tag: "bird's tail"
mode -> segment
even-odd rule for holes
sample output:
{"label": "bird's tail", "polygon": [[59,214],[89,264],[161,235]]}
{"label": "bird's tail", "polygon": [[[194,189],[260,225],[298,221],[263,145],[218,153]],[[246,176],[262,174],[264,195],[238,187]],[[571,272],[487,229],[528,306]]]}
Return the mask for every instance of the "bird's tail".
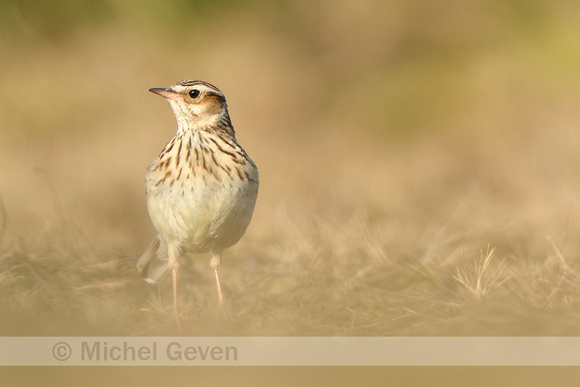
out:
{"label": "bird's tail", "polygon": [[147,282],[155,284],[159,282],[169,271],[167,256],[167,250],[164,243],[157,236],[137,262],[136,266],[138,271]]}

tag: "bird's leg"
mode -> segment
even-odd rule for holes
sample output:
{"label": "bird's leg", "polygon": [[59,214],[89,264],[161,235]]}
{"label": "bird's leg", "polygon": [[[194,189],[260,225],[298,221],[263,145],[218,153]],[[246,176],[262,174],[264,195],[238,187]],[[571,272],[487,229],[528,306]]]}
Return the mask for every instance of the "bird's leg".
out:
{"label": "bird's leg", "polygon": [[173,267],[172,269],[173,285],[173,299],[174,297],[173,304],[173,311],[177,322],[179,322],[179,316],[177,304],[177,271],[178,271],[177,267]]}
{"label": "bird's leg", "polygon": [[179,263],[178,259],[177,248],[173,245],[169,243],[168,252],[168,264],[172,271],[173,287],[173,299],[174,297],[173,307],[174,315],[177,322],[179,323],[179,316],[177,304],[177,274],[179,270]]}
{"label": "bird's leg", "polygon": [[219,279],[218,270],[221,260],[222,252],[218,252],[220,253],[214,253],[212,257],[210,262],[210,266],[214,269],[215,274],[216,282],[218,297],[218,304],[220,307],[223,306],[223,299],[222,292]]}
{"label": "bird's leg", "polygon": [[217,287],[218,297],[218,304],[219,306],[223,306],[223,297],[220,284],[218,272],[218,268],[216,268],[214,269]]}

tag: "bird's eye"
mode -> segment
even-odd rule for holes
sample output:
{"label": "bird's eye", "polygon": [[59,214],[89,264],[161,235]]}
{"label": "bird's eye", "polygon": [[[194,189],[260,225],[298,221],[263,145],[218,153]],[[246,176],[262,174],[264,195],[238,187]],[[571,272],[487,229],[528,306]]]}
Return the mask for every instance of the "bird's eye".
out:
{"label": "bird's eye", "polygon": [[193,99],[197,98],[200,94],[200,91],[196,89],[191,89],[193,90],[190,90],[188,94],[189,94],[189,96]]}

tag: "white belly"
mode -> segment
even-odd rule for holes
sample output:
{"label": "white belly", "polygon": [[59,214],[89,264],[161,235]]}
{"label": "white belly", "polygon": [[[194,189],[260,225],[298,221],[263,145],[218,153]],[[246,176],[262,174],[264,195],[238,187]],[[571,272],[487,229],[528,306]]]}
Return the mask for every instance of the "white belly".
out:
{"label": "white belly", "polygon": [[202,253],[222,250],[237,243],[244,233],[250,222],[256,201],[258,188],[257,178],[256,170],[256,182],[234,179],[223,179],[219,181],[211,176],[207,176],[205,180],[198,176],[192,179],[177,181],[172,184],[165,182],[154,187],[149,184],[147,199],[148,208],[151,219],[162,239],[167,243],[179,246],[182,250],[197,253]]}

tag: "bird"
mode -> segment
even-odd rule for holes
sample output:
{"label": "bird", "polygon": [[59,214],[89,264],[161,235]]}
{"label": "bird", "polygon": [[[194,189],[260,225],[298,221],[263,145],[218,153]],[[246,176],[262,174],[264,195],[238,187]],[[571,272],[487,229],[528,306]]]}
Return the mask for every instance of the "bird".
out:
{"label": "bird", "polygon": [[176,83],[167,88],[150,88],[150,92],[162,96],[168,101],[177,121],[177,132],[148,167],[145,182],[148,214],[158,234],[137,262],[137,269],[148,283],[158,283],[170,272],[172,273],[173,291],[173,312],[178,322],[177,279],[183,256],[188,253],[211,253],[210,266],[214,272],[219,306],[223,306],[223,297],[218,271],[224,250],[236,244],[244,234],[251,220],[258,195],[259,177],[256,165],[237,141],[224,94],[216,87],[208,82],[197,80],[186,80]]}

